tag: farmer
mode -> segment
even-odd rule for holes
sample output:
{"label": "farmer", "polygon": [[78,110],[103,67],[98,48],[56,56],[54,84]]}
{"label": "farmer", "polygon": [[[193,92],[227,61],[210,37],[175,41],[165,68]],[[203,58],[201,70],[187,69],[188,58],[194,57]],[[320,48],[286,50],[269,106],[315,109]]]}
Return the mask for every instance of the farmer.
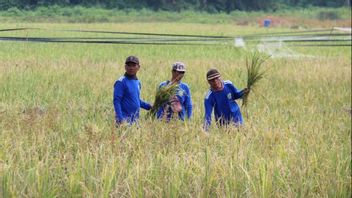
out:
{"label": "farmer", "polygon": [[168,103],[160,107],[157,113],[157,119],[165,119],[166,121],[170,121],[170,119],[177,116],[180,120],[184,121],[186,115],[189,120],[192,115],[192,104],[191,95],[190,91],[189,86],[181,81],[186,71],[185,63],[180,62],[175,62],[172,66],[172,75],[171,80],[163,81],[165,82],[160,83],[159,88],[169,85],[177,83],[178,87],[175,95],[171,97]]}
{"label": "farmer", "polygon": [[210,89],[207,93],[205,97],[204,104],[205,109],[204,128],[207,132],[211,123],[211,115],[214,108],[215,121],[221,126],[232,124],[236,126],[242,125],[243,121],[239,106],[238,105],[235,100],[240,98],[249,92],[248,88],[238,91],[231,81],[223,81],[219,72],[215,69],[210,69],[206,75],[207,80],[210,86]]}
{"label": "farmer", "polygon": [[139,60],[136,56],[130,56],[126,58],[125,65],[125,74],[116,81],[114,85],[113,101],[115,112],[116,127],[118,126],[125,122],[126,122],[130,125],[138,120],[139,116],[140,107],[147,110],[151,110],[151,105],[147,103],[140,99],[141,84],[136,75],[139,69],[140,69]]}

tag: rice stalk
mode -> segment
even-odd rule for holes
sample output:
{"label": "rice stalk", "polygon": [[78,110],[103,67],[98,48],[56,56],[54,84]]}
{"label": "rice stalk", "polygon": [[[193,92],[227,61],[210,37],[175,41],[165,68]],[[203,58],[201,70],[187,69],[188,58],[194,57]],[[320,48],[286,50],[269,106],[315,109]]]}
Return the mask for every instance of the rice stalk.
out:
{"label": "rice stalk", "polygon": [[262,64],[270,57],[266,56],[265,56],[256,51],[255,52],[250,54],[250,56],[247,56],[246,60],[247,76],[247,88],[250,90],[246,93],[245,93],[242,99],[243,99],[242,106],[246,107],[248,103],[248,99],[250,91],[253,91],[253,89],[264,76],[264,74],[265,72],[261,70]]}
{"label": "rice stalk", "polygon": [[147,117],[150,117],[155,118],[157,112],[159,108],[166,104],[169,100],[171,96],[175,95],[178,88],[178,84],[176,83],[172,83],[170,84],[165,86],[158,89],[156,93],[153,105],[151,109],[147,114]]}

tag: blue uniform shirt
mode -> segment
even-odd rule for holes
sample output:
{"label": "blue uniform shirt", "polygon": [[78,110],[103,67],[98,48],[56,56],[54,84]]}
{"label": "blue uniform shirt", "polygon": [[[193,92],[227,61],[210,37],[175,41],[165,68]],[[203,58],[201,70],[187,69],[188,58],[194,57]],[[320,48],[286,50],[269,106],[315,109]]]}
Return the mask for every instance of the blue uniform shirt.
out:
{"label": "blue uniform shirt", "polygon": [[[178,116],[180,120],[184,120],[186,114],[187,116],[187,118],[190,119],[192,115],[192,104],[191,95],[189,87],[186,83],[180,82],[177,90],[176,95],[181,104],[182,108],[182,111],[178,113]],[[161,106],[163,107],[160,107],[157,113],[157,117],[158,119],[162,119],[163,118],[165,113],[167,113],[166,115],[167,120],[170,120],[172,116],[173,113],[170,107],[166,107],[167,108],[165,112],[165,107],[166,106]],[[163,87],[169,84],[171,82],[169,81],[165,81],[161,83],[160,82],[159,88]]]}
{"label": "blue uniform shirt", "polygon": [[124,75],[117,80],[114,85],[114,92],[113,101],[115,112],[115,116],[116,122],[126,121],[131,124],[139,119],[139,115],[140,107],[141,107],[147,110],[151,109],[151,105],[147,103],[140,99],[140,95],[141,85],[140,81],[135,77],[129,77]]}
{"label": "blue uniform shirt", "polygon": [[243,123],[243,119],[238,105],[235,100],[243,96],[243,91],[238,91],[231,81],[223,81],[224,88],[220,91],[215,91],[209,90],[205,97],[204,104],[205,110],[204,127],[206,131],[211,124],[211,115],[214,108],[214,113],[216,122],[220,125],[226,125],[232,123],[236,124],[234,125],[239,125]]}

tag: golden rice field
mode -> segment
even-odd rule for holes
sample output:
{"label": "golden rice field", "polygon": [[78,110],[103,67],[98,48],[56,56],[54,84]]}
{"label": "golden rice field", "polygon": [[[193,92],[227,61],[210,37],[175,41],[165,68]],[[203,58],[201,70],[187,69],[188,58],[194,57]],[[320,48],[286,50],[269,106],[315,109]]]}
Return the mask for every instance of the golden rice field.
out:
{"label": "golden rice field", "polygon": [[[246,124],[241,128],[218,128],[213,124],[208,136],[202,131],[204,111],[203,102],[208,86],[205,77],[207,70],[212,67],[218,68],[224,79],[229,79],[239,88],[244,88],[246,81],[245,57],[252,46],[243,49],[228,45],[133,45],[17,42],[0,41],[0,197],[351,197],[351,47],[293,47],[289,49],[309,57],[287,58],[270,58],[264,65],[266,76],[249,98],[247,109],[242,110]],[[129,55],[136,55],[140,58],[141,66],[138,76],[142,84],[142,98],[153,103],[156,88],[161,81],[171,78],[171,63],[182,60],[188,67],[183,81],[189,84],[193,101],[193,119],[184,123],[175,121],[168,123],[146,119],[146,111],[142,110],[139,126],[115,128],[112,100],[113,83],[124,73],[124,59]],[[86,24],[50,23],[30,24],[1,23],[0,29],[23,27],[35,27],[51,29],[71,29],[163,33],[214,35],[231,35],[293,31],[288,29],[265,29],[257,27],[236,26],[232,24],[154,23]],[[86,36],[103,36],[97,34],[36,30],[13,32],[0,32],[0,36],[53,37]],[[115,35],[104,34],[109,38]]]}

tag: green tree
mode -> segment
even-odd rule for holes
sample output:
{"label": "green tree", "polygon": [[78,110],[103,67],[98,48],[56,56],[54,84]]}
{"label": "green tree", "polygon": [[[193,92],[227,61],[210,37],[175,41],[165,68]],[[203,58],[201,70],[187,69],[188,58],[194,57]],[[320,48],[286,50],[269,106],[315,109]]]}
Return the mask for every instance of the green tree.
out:
{"label": "green tree", "polygon": [[234,10],[252,11],[265,10],[267,11],[274,10],[281,5],[300,7],[305,7],[310,5],[315,6],[335,7],[344,6],[351,6],[351,0],[264,0],[193,0],[0,0],[0,10],[6,10],[12,7],[23,8],[35,8],[39,6],[64,5],[98,6],[109,8],[127,9],[129,8],[140,9],[145,8],[153,10],[159,10],[178,11],[187,9],[212,12],[226,12],[228,13]]}

